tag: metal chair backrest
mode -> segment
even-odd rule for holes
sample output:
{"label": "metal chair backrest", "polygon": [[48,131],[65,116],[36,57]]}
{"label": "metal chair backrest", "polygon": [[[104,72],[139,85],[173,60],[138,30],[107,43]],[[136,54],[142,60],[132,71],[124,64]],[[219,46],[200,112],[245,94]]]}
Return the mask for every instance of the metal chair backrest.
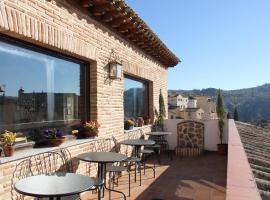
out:
{"label": "metal chair backrest", "polygon": [[135,131],[128,133],[128,139],[142,139],[144,135],[142,130],[138,130],[136,131]]}
{"label": "metal chair backrest", "polygon": [[73,173],[74,169],[73,168],[73,163],[70,151],[66,148],[61,148],[60,151],[61,155],[62,154],[65,161],[65,166],[66,164],[67,170],[68,172]]}
{"label": "metal chair backrest", "polygon": [[16,182],[22,179],[32,175],[30,164],[30,159],[27,159],[22,161],[17,164],[14,171],[12,175],[11,186],[11,199],[14,200],[20,200],[24,199],[23,195],[20,194],[16,192],[14,187]]}
{"label": "metal chair backrest", "polygon": [[113,139],[111,138],[102,138],[95,141],[95,146],[94,150],[97,152],[108,152],[113,151],[114,145],[115,145]]}
{"label": "metal chair backrest", "polygon": [[59,172],[68,172],[68,168],[66,164],[65,159],[62,153],[60,152],[44,152],[46,153],[42,153],[35,155],[34,155],[30,158],[31,166],[31,170],[34,175],[41,174]]}

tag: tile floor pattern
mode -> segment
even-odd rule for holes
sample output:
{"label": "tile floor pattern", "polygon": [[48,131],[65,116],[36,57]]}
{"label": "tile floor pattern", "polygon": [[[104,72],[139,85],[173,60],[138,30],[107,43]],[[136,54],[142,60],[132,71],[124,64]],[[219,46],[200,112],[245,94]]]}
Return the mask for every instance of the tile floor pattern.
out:
{"label": "tile floor pattern", "polygon": [[[203,155],[204,156],[186,158],[174,157],[173,161],[171,161],[167,158],[163,158],[163,164],[156,167],[156,177],[154,180],[151,169],[146,170],[146,175],[142,175],[142,186],[139,186],[139,182],[134,183],[134,171],[131,177],[131,197],[127,197],[128,200],[178,200],[226,200],[226,188],[227,166],[227,157],[218,155],[216,153],[208,152]],[[128,193],[128,175],[123,175],[119,180],[119,186],[114,188],[116,189]],[[92,193],[88,192],[81,195],[82,200],[92,200],[96,199],[96,195],[92,195]],[[112,199],[115,200],[122,199],[120,195],[112,192]],[[104,200],[108,198],[108,194],[106,191]]]}

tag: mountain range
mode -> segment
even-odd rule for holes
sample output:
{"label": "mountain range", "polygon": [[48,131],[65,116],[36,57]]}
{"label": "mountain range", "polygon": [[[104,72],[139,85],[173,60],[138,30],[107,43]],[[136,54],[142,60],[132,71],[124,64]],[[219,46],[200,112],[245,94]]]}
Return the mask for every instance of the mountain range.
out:
{"label": "mountain range", "polygon": [[[251,88],[240,89],[234,90],[222,90],[223,97],[226,110],[233,116],[234,109],[237,108],[239,113],[240,121],[249,122],[253,122],[264,119],[266,120],[270,120],[270,84],[266,84]],[[208,96],[215,100],[217,95],[218,89],[214,88],[206,88],[208,89],[196,90],[198,89],[190,90],[168,90],[169,94],[177,93],[182,94],[189,96],[203,95]]]}

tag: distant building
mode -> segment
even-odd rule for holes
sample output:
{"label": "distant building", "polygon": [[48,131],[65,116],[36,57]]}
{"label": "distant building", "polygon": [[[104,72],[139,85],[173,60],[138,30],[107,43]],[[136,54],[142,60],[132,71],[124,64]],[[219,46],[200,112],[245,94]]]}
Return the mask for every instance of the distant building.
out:
{"label": "distant building", "polygon": [[197,96],[195,97],[197,101],[197,106],[205,111],[204,116],[205,119],[213,119],[217,118],[216,111],[216,102],[215,102],[208,96]]}
{"label": "distant building", "polygon": [[174,95],[169,95],[168,98],[168,104],[171,106],[176,106],[180,108],[180,110],[183,110],[188,107],[188,97],[186,97],[180,94],[176,94]]}
{"label": "distant building", "polygon": [[21,122],[47,121],[56,120],[65,120],[76,119],[78,115],[78,108],[74,105],[78,105],[78,96],[74,93],[53,93],[39,92],[25,93],[23,89],[18,90],[18,100],[17,109],[19,113]]}
{"label": "distant building", "polygon": [[197,108],[197,99],[195,99],[195,98],[190,96],[189,98],[188,96],[188,101],[187,108]]}
{"label": "distant building", "polygon": [[175,94],[173,95],[169,95],[168,100],[169,98],[169,118],[172,119],[191,119],[198,120],[203,119],[201,120],[215,119],[217,118],[216,111],[216,103],[208,96],[194,96],[184,97],[183,95],[179,94]]}

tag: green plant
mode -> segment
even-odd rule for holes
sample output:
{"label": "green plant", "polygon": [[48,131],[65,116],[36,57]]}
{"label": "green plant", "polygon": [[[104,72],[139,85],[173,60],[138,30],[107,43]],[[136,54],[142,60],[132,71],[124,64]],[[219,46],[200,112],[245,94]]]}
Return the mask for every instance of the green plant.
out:
{"label": "green plant", "polygon": [[90,121],[83,123],[83,127],[85,130],[92,131],[97,131],[100,126],[99,123],[98,123],[95,121]]}
{"label": "green plant", "polygon": [[225,110],[223,102],[223,99],[220,88],[218,91],[217,98],[217,103],[216,107],[217,115],[219,119],[218,123],[220,140],[220,144],[223,144],[223,140],[224,128],[224,122],[225,114]]}
{"label": "green plant", "polygon": [[237,108],[235,106],[234,115],[234,119],[235,121],[239,121],[239,116]]}
{"label": "green plant", "polygon": [[12,131],[5,130],[5,131],[2,136],[3,140],[2,139],[3,144],[9,146],[13,146],[15,143],[16,137],[16,133],[10,132]]}
{"label": "green plant", "polygon": [[164,105],[164,100],[161,89],[160,88],[159,101],[159,110],[155,109],[155,114],[156,118],[155,123],[155,127],[162,130],[164,129],[164,119],[166,115],[165,104]]}
{"label": "green plant", "polygon": [[130,128],[131,127],[135,125],[134,121],[131,119],[127,120],[126,120],[124,124],[124,128],[125,130],[129,130]]}
{"label": "green plant", "polygon": [[227,119],[231,119],[231,117],[230,112],[227,112]]}

